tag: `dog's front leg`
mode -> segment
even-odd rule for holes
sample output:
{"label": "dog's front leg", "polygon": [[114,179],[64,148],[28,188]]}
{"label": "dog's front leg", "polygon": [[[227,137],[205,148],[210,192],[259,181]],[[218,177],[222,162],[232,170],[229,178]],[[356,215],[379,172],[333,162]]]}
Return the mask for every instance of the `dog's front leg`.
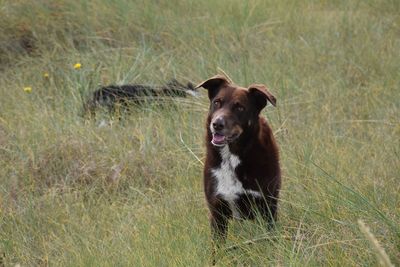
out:
{"label": "dog's front leg", "polygon": [[277,214],[278,202],[277,198],[268,197],[267,200],[262,199],[261,207],[260,209],[262,217],[267,225],[268,229],[269,230],[273,230],[271,229],[275,228],[275,224],[277,220]]}
{"label": "dog's front leg", "polygon": [[228,219],[223,215],[217,215],[213,214],[215,215],[211,215],[210,220],[211,229],[212,237],[212,265],[216,265],[216,260],[217,254],[222,243],[223,244],[224,244],[227,236],[228,224]]}
{"label": "dog's front leg", "polygon": [[212,238],[212,264],[215,266],[217,253],[220,247],[220,246],[224,244],[227,236],[228,230],[228,220],[230,215],[230,211],[227,204],[223,201],[218,201],[218,204],[211,208],[210,221],[211,230]]}

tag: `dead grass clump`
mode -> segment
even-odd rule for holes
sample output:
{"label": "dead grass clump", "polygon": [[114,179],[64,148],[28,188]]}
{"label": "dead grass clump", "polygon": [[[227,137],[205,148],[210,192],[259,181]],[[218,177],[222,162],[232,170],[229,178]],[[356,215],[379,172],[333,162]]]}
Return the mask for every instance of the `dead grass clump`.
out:
{"label": "dead grass clump", "polygon": [[90,143],[86,143],[82,141],[72,140],[66,140],[52,145],[38,152],[34,159],[30,160],[28,164],[28,170],[31,174],[35,182],[48,187],[59,186],[63,186],[86,185],[95,183],[104,180],[104,175],[107,165],[103,158],[96,157],[96,151]]}
{"label": "dead grass clump", "polygon": [[26,170],[39,191],[43,191],[46,188],[51,188],[55,187],[62,190],[67,188],[88,189],[88,188],[102,190],[122,191],[132,186],[142,188],[163,188],[167,186],[166,182],[169,178],[168,171],[172,171],[162,162],[169,162],[161,160],[155,155],[140,155],[135,151],[131,151],[123,155],[118,155],[118,157],[110,157],[96,144],[79,140],[72,140],[68,139],[54,144],[39,151],[33,159],[29,160]]}

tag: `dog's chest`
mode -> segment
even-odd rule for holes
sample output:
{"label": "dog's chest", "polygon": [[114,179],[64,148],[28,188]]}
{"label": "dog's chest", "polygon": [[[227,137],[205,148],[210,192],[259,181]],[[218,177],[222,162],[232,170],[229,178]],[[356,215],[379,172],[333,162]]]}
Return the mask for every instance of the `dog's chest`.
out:
{"label": "dog's chest", "polygon": [[235,203],[238,198],[244,195],[251,195],[255,197],[261,197],[260,192],[253,190],[244,188],[242,182],[238,178],[236,174],[235,170],[241,163],[241,162],[238,156],[231,153],[228,146],[224,146],[220,151],[222,161],[219,167],[212,169],[212,172],[216,180],[216,185],[215,194],[223,199],[228,202],[230,208],[232,212],[234,217],[240,218],[241,217],[238,211]]}

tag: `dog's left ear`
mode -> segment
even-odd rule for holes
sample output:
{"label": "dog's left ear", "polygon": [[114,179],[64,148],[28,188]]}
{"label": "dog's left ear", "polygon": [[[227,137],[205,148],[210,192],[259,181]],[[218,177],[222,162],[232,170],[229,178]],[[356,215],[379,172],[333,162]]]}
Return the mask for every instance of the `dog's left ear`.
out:
{"label": "dog's left ear", "polygon": [[248,87],[248,92],[250,96],[254,99],[257,105],[260,110],[266,106],[268,101],[274,106],[276,106],[276,98],[269,91],[265,85],[261,84],[253,84]]}
{"label": "dog's left ear", "polygon": [[208,90],[208,95],[210,100],[214,98],[214,96],[218,93],[219,89],[225,85],[230,83],[227,78],[221,75],[216,75],[202,82],[195,87],[195,89],[202,87]]}

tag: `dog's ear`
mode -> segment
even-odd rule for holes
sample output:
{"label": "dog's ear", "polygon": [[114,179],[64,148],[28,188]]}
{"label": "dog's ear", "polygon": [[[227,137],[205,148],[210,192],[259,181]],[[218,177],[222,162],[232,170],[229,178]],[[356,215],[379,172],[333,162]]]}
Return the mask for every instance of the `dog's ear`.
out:
{"label": "dog's ear", "polygon": [[225,77],[221,75],[216,75],[202,82],[195,87],[195,89],[202,87],[208,90],[208,95],[210,100],[214,98],[214,97],[218,92],[220,88],[224,85],[229,83],[228,79]]}
{"label": "dog's ear", "polygon": [[274,106],[276,106],[276,99],[269,91],[265,85],[261,84],[253,84],[248,87],[248,91],[249,95],[255,102],[259,110],[263,109],[267,104],[267,100],[268,101]]}

